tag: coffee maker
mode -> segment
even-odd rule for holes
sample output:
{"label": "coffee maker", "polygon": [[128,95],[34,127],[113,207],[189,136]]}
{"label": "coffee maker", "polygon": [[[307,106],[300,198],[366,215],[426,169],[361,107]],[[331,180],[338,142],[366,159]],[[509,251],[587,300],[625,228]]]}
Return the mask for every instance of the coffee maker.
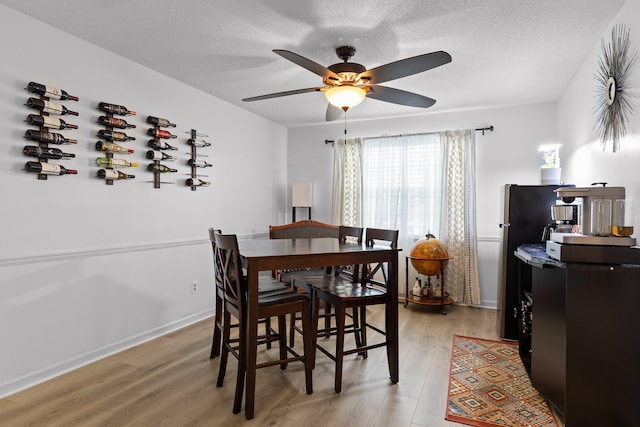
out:
{"label": "coffee maker", "polygon": [[578,211],[579,205],[575,204],[566,204],[558,200],[558,203],[550,207],[552,223],[547,224],[544,229],[542,237],[542,242],[544,243],[551,238],[552,233],[570,233],[577,232],[578,222]]}
{"label": "coffee maker", "polygon": [[[559,200],[565,204],[576,204],[578,213],[576,226],[569,232],[552,232],[546,243],[546,252],[550,257],[561,261],[607,263],[635,263],[640,262],[640,250],[631,247],[636,245],[636,239],[628,236],[611,236],[611,206],[617,201],[625,199],[625,187],[607,187],[605,183],[595,183],[590,187],[561,187],[555,190]],[[561,204],[557,206],[567,206]]]}

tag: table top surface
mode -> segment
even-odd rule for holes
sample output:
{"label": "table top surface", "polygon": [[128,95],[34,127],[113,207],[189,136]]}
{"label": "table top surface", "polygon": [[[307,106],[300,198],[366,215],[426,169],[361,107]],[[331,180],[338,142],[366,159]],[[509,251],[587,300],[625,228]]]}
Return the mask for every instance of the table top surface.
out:
{"label": "table top surface", "polygon": [[246,258],[279,256],[296,256],[330,254],[342,254],[372,252],[398,252],[400,249],[394,249],[387,246],[376,246],[369,247],[363,244],[351,243],[340,243],[336,238],[308,238],[304,239],[274,239],[252,240],[240,240],[238,243],[241,256]]}

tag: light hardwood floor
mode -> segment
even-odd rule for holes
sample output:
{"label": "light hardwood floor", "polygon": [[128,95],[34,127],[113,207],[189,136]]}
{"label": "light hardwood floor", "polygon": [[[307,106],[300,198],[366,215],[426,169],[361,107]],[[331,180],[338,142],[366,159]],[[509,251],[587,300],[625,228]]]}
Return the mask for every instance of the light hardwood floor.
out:
{"label": "light hardwood floor", "polygon": [[[390,384],[384,348],[370,351],[368,360],[352,354],[345,358],[342,393],[336,394],[333,389],[333,363],[321,353],[317,352],[317,364],[313,374],[314,393],[308,396],[304,391],[304,373],[302,364],[292,364],[283,372],[276,366],[258,370],[257,379],[255,418],[247,422],[243,413],[235,415],[231,412],[237,363],[230,356],[224,387],[215,388],[220,358],[209,360],[213,319],[206,320],[133,348],[0,400],[0,426],[134,426],[138,427],[179,426],[385,426],[461,426],[444,420],[446,405],[451,346],[453,334],[498,339],[496,310],[449,305],[447,316],[434,308],[411,305],[407,308],[399,306],[400,338],[400,383]],[[376,323],[383,322],[381,309],[368,309],[368,319]],[[260,357],[267,357],[276,350],[260,349]]]}

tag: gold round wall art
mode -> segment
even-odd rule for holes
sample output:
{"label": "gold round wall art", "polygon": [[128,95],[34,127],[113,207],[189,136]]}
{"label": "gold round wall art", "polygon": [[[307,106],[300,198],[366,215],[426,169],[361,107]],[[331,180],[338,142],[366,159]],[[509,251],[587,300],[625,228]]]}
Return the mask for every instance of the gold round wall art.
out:
{"label": "gold round wall art", "polygon": [[612,141],[612,152],[618,152],[620,145],[620,140],[626,133],[626,127],[633,109],[631,99],[637,96],[630,91],[630,75],[637,62],[637,52],[630,52],[630,30],[623,24],[617,24],[612,29],[610,42],[606,42],[603,37],[601,45],[602,49],[595,77],[597,82],[596,91],[596,121],[595,128],[600,138],[604,151],[608,142]]}

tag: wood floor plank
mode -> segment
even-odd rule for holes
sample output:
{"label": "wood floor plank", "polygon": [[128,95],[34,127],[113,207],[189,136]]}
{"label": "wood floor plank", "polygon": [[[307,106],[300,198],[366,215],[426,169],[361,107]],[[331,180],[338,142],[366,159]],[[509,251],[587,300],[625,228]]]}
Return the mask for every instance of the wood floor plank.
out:
{"label": "wood floor plank", "polygon": [[[14,427],[27,426],[118,426],[151,427],[272,425],[277,426],[310,426],[333,425],[368,426],[379,425],[440,427],[459,425],[444,420],[452,339],[455,334],[497,339],[496,310],[449,305],[447,316],[430,307],[399,305],[400,352],[400,383],[395,385],[390,382],[385,349],[371,350],[367,359],[354,355],[345,356],[342,393],[334,393],[334,363],[319,352],[314,373],[314,394],[305,394],[304,371],[301,363],[290,364],[284,372],[277,366],[257,370],[256,419],[247,422],[242,414],[234,415],[231,411],[238,363],[230,357],[224,387],[215,387],[220,358],[209,360],[213,319],[208,319],[109,357],[0,400],[0,424]],[[368,322],[384,325],[384,312],[378,307],[367,309]],[[277,348],[268,351],[262,348],[257,355],[261,361],[277,355]],[[353,337],[347,337],[347,346],[353,342]],[[369,342],[376,340],[375,334],[371,334]],[[332,340],[325,340],[329,348]]]}

